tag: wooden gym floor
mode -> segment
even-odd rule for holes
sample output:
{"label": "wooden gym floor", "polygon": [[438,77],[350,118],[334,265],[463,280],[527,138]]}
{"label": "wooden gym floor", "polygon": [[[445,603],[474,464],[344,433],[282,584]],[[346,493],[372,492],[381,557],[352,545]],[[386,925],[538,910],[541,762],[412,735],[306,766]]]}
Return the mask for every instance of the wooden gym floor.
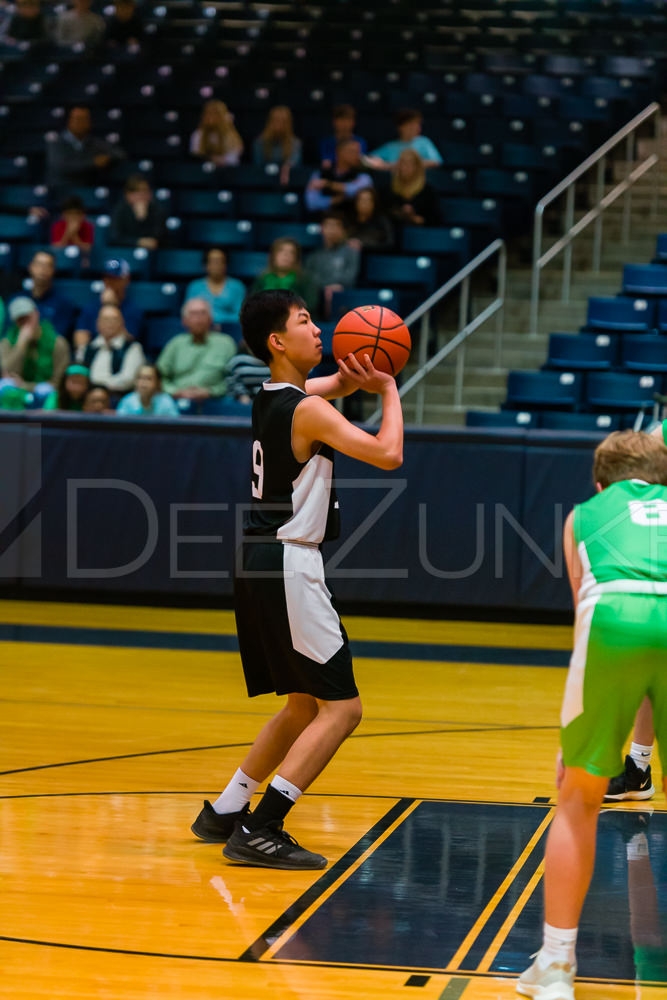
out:
{"label": "wooden gym floor", "polygon": [[[331,859],[325,872],[287,873],[229,865],[218,846],[197,842],[189,830],[204,797],[215,798],[278,701],[269,697],[246,700],[230,612],[4,602],[0,604],[1,708],[0,817],[0,998],[248,998],[252,1000],[394,1000],[510,1000],[519,974],[540,942],[542,854],[554,801],[553,777],[559,709],[570,640],[569,628],[469,623],[347,618],[366,717],[289,818],[288,828],[301,842]],[[600,824],[596,872],[580,929],[578,1000],[664,1000],[667,985],[659,924],[667,924],[667,815],[661,791],[652,802],[604,809]],[[649,861],[632,870],[624,845],[641,829],[648,835]],[[655,760],[654,784],[662,780]]]}

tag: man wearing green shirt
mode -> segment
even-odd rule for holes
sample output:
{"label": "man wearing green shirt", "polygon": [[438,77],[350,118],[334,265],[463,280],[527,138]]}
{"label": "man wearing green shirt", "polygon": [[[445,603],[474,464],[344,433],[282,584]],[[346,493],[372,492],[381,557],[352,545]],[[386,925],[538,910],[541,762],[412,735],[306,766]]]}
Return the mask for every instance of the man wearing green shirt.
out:
{"label": "man wearing green shirt", "polygon": [[181,333],[169,340],[158,357],[157,365],[162,377],[163,390],[175,398],[197,401],[225,395],[227,386],[226,371],[229,362],[236,352],[236,343],[230,335],[213,332],[210,304],[202,299],[194,298],[186,302],[182,311],[183,324],[188,332]]}

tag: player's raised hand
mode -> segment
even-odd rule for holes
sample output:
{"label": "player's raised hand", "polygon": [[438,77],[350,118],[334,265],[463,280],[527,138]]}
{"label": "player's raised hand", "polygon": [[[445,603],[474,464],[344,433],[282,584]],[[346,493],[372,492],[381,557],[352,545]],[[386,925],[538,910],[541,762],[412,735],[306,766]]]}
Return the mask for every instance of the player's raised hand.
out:
{"label": "player's raised hand", "polygon": [[357,387],[367,392],[382,395],[396,385],[394,377],[375,368],[368,354],[364,354],[360,360],[354,353],[349,353],[346,357],[338,360],[339,372],[343,378]]}

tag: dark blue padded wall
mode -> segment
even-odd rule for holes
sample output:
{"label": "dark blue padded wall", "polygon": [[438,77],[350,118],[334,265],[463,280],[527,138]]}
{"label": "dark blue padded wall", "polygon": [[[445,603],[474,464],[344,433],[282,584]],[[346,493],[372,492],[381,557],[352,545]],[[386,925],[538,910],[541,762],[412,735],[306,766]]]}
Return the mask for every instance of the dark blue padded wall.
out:
{"label": "dark blue padded wall", "polygon": [[[249,428],[244,421],[185,419],[171,423],[71,416],[66,418],[7,413],[0,416],[0,464],[22,471],[5,489],[0,528],[0,584],[13,584],[21,595],[47,588],[82,594],[92,591],[131,597],[145,594],[230,599],[239,516],[250,496]],[[325,546],[326,569],[339,599],[348,603],[486,607],[565,611],[571,606],[566,574],[559,556],[562,520],[574,503],[589,497],[591,456],[599,436],[535,431],[464,429],[407,431],[403,468],[389,474],[341,457],[336,465],[344,531],[339,541]]]}

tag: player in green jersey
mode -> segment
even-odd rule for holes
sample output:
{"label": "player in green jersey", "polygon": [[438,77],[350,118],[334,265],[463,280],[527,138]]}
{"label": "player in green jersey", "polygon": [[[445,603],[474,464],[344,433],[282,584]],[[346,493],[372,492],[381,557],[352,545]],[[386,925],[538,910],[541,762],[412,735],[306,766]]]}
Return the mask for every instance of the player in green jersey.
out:
{"label": "player in green jersey", "polygon": [[574,1000],[575,954],[577,925],[593,871],[598,813],[611,775],[616,774],[623,746],[641,702],[649,695],[664,769],[667,764],[667,523],[667,448],[650,435],[627,431],[612,434],[596,448],[593,471],[598,493],[568,515],[564,529],[564,548],[575,608],[575,637],[561,713],[562,764],[559,770],[559,796],[545,851],[545,918],[543,943],[534,963],[520,976],[516,991],[537,1000]]}
{"label": "player in green jersey", "polygon": [[[634,726],[630,750],[625,759],[624,770],[610,780],[605,798],[608,802],[629,800],[634,801],[651,798],[655,791],[652,780],[650,765],[654,742],[653,713],[650,701],[647,697],[640,707]],[[663,420],[650,434],[667,446],[667,420]]]}

